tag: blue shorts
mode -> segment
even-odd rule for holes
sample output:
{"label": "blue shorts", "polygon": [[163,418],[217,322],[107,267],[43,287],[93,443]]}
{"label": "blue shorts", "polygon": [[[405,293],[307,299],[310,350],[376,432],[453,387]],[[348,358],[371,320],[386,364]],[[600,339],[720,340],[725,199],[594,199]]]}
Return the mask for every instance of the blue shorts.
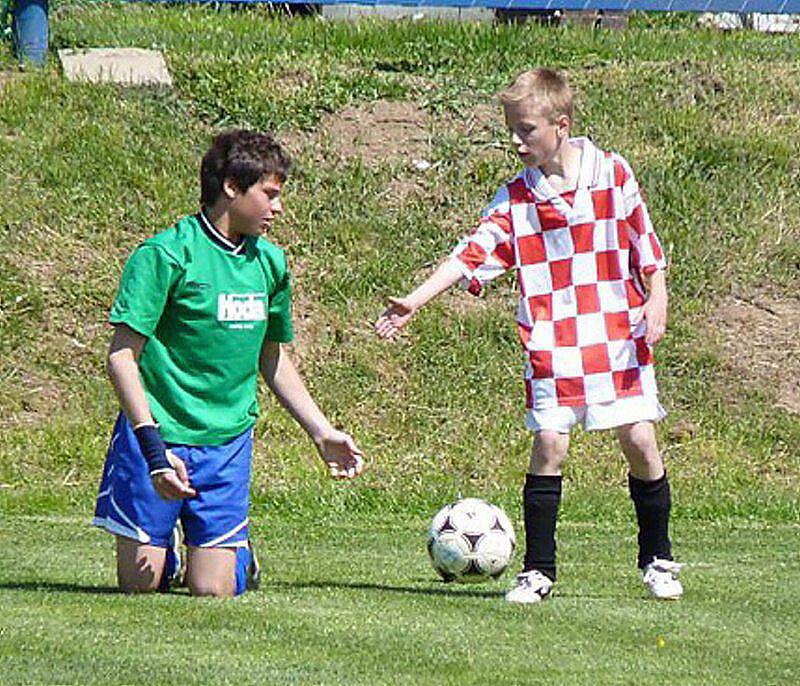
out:
{"label": "blue shorts", "polygon": [[152,486],[147,466],[132,429],[124,414],[120,413],[114,428],[106,460],[93,523],[111,533],[158,547],[166,547],[178,519],[182,521],[186,544],[197,547],[241,547],[247,545],[250,497],[249,491],[252,448],[252,428],[226,443],[216,446],[192,446],[167,443],[168,448],[186,464],[190,484],[197,492],[196,497],[180,500],[166,500],[161,498]]}

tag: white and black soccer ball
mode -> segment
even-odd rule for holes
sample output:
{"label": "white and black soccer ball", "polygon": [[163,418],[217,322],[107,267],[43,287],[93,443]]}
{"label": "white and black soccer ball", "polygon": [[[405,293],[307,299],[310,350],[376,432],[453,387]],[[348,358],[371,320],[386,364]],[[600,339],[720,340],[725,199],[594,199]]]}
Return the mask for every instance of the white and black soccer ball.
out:
{"label": "white and black soccer ball", "polygon": [[467,498],[445,506],[434,516],[429,529],[427,546],[432,565],[444,581],[476,582],[500,577],[511,561],[515,548],[515,536],[511,522],[502,509],[479,498]]}

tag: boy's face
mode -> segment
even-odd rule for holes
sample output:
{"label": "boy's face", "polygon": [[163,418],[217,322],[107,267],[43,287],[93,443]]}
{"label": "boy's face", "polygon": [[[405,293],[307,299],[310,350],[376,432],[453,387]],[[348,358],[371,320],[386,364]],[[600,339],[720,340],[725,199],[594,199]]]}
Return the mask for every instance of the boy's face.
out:
{"label": "boy's face", "polygon": [[553,120],[546,109],[528,99],[504,105],[506,122],[510,135],[513,149],[527,167],[547,166],[554,158],[569,135],[569,118],[563,115]]}
{"label": "boy's face", "polygon": [[239,234],[257,236],[268,231],[277,215],[283,213],[283,207],[280,195],[282,187],[282,181],[275,175],[269,175],[263,177],[243,192],[227,179],[225,183],[225,192],[230,201],[228,212],[231,230]]}

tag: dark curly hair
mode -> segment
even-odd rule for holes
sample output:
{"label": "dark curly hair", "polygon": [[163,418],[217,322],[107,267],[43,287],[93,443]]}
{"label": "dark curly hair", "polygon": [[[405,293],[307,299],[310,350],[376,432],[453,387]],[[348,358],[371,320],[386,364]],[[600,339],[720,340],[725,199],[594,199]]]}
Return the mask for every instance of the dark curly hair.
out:
{"label": "dark curly hair", "polygon": [[245,192],[255,183],[266,175],[275,175],[283,182],[287,177],[291,164],[290,158],[270,133],[241,129],[222,132],[214,138],[211,146],[202,159],[200,175],[201,179],[201,203],[206,206],[213,205],[222,191],[225,180],[231,180],[241,192]]}

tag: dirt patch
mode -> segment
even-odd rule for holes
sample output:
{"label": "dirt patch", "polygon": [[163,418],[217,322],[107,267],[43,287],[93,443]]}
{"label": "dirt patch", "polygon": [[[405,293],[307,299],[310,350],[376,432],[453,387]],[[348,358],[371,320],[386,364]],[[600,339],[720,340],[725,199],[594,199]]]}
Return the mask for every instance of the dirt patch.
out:
{"label": "dirt patch", "polygon": [[[505,128],[499,105],[493,102],[479,102],[465,107],[457,113],[446,113],[434,116],[413,102],[379,100],[373,102],[354,105],[323,117],[313,135],[303,131],[282,131],[277,138],[297,160],[315,159],[321,153],[316,145],[309,145],[310,141],[325,140],[334,154],[343,159],[359,158],[367,167],[399,162],[405,164],[408,175],[412,177],[427,173],[437,162],[432,158],[434,143],[442,136],[455,136],[461,146],[479,159],[504,156],[507,148]],[[403,196],[415,193],[419,187],[418,181],[402,182],[396,190]],[[286,75],[288,85],[301,83],[303,76],[299,73]]]}
{"label": "dirt patch", "polygon": [[410,102],[381,100],[365,105],[350,107],[322,119],[320,129],[330,140],[335,151],[344,158],[360,157],[366,164],[375,164],[390,161],[405,161],[409,163],[426,158],[430,153],[432,130],[432,121],[429,114]]}
{"label": "dirt patch", "polygon": [[711,323],[718,335],[725,360],[741,377],[747,385],[771,390],[778,406],[796,414],[800,413],[800,298],[770,298],[739,295],[730,297],[718,304],[711,317]]}
{"label": "dirt patch", "polygon": [[275,79],[271,80],[270,84],[272,88],[283,94],[291,94],[304,89],[308,87],[314,80],[311,73],[302,69],[289,69],[279,74]]}
{"label": "dirt patch", "polygon": [[727,85],[722,75],[713,64],[704,62],[694,62],[687,60],[670,64],[666,69],[670,82],[677,85],[675,96],[675,104],[679,106],[691,106],[708,105],[723,96],[727,90]]}

